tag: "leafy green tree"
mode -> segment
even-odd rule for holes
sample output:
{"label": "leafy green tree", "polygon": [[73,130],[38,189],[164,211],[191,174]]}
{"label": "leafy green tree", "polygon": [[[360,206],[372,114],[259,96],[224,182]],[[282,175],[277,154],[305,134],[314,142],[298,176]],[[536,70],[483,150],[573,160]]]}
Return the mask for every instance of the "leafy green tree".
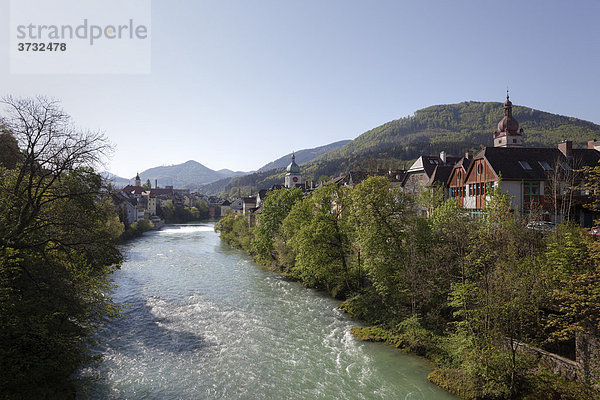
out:
{"label": "leafy green tree", "polygon": [[262,211],[258,218],[257,225],[254,230],[255,237],[252,243],[253,251],[256,255],[257,261],[270,266],[275,260],[273,240],[280,228],[281,224],[292,208],[294,204],[302,199],[302,191],[298,188],[282,189],[268,192],[264,202]]}
{"label": "leafy green tree", "polygon": [[517,352],[521,342],[528,339],[527,334],[539,316],[539,311],[544,295],[544,286],[538,265],[535,261],[541,247],[539,238],[536,233],[527,229],[510,211],[510,196],[501,192],[498,185],[489,191],[490,195],[484,210],[484,216],[473,235],[460,281],[452,284],[449,304],[455,308],[457,338],[465,344],[460,355],[462,366],[479,389],[480,397],[497,396],[503,398],[512,398],[516,395],[518,387],[526,378],[525,373],[529,368],[526,356]]}
{"label": "leafy green tree", "polygon": [[362,265],[375,291],[381,300],[385,308],[400,319],[410,311],[411,295],[407,272],[407,260],[409,252],[406,243],[406,235],[413,216],[414,204],[411,198],[396,188],[392,187],[389,181],[383,177],[370,177],[356,186],[352,192],[351,218],[356,232],[355,239],[361,255]]}
{"label": "leafy green tree", "polygon": [[561,341],[572,339],[578,334],[598,334],[600,328],[600,244],[586,236],[579,227],[569,223],[564,223],[548,236],[545,250],[543,256],[543,264],[546,268],[545,272],[551,283],[549,299],[552,311],[547,317],[547,327],[549,331],[548,342]]}
{"label": "leafy green tree", "polygon": [[294,274],[309,286],[324,288],[335,297],[342,297],[354,289],[357,281],[352,265],[352,255],[348,232],[350,228],[346,218],[349,211],[349,199],[346,188],[340,188],[332,183],[324,186],[314,192],[312,196],[305,199],[310,211],[308,218],[301,225],[299,230],[295,234],[292,244],[296,257],[294,269]]}
{"label": "leafy green tree", "polygon": [[295,268],[297,253],[295,249],[300,246],[294,243],[297,239],[297,234],[302,228],[312,218],[312,204],[306,197],[304,200],[295,202],[290,211],[283,221],[278,233],[274,238],[273,244],[275,256],[280,272],[295,279],[300,279]]}
{"label": "leafy green tree", "polygon": [[433,184],[420,189],[417,196],[417,201],[418,205],[422,207],[425,212],[425,216],[429,217],[433,214],[434,210],[441,205],[444,199],[444,186]]}
{"label": "leafy green tree", "polygon": [[220,233],[220,238],[230,245],[234,247],[242,249],[250,253],[252,246],[251,247],[252,233],[248,225],[247,217],[243,216],[236,216],[232,214],[229,214],[218,221],[215,225],[215,231]]}

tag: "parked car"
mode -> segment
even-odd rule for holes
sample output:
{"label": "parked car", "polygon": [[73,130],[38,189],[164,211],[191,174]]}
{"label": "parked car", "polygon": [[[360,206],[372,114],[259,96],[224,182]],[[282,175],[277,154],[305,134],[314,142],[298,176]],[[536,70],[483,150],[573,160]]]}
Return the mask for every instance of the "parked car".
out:
{"label": "parked car", "polygon": [[555,225],[554,223],[546,221],[531,221],[525,226],[529,229],[530,229],[543,232],[548,232],[554,230],[556,226]]}

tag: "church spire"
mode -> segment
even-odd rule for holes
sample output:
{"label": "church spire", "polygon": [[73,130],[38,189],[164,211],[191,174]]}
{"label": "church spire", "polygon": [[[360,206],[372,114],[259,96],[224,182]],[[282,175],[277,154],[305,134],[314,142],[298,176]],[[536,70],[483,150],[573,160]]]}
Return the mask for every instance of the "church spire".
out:
{"label": "church spire", "polygon": [[522,135],[523,129],[519,130],[519,122],[513,117],[512,108],[512,102],[510,101],[508,88],[507,87],[506,99],[504,106],[504,115],[497,125],[498,130],[494,135],[494,147],[523,147],[523,139]]}
{"label": "church spire", "polygon": [[295,152],[293,152],[291,158],[291,163],[287,166],[286,170],[287,172],[285,176],[284,186],[287,188],[290,188],[302,183],[301,181],[300,168],[295,161]]}

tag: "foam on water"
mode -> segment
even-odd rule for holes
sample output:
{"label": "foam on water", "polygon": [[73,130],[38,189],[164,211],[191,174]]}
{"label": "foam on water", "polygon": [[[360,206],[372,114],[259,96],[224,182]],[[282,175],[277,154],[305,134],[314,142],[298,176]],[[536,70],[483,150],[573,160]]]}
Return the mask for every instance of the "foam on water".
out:
{"label": "foam on water", "polygon": [[359,342],[348,332],[356,324],[337,309],[337,302],[320,293],[290,282],[252,263],[246,255],[221,243],[210,225],[170,227],[143,237],[124,247],[127,261],[114,277],[119,286],[115,293],[116,300],[127,303],[123,318],[110,323],[100,337],[105,343],[93,350],[105,354],[101,364],[83,369],[80,376],[90,378],[82,384],[78,396],[82,399],[300,399],[312,398],[357,399],[408,398],[413,399],[446,399],[452,397],[425,381],[430,367],[423,360],[399,353],[391,346]]}

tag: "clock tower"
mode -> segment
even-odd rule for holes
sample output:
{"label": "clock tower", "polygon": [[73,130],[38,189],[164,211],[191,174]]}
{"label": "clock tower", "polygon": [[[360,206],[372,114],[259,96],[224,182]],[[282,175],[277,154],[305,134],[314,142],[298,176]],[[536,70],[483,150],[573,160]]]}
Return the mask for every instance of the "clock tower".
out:
{"label": "clock tower", "polygon": [[284,186],[287,188],[293,188],[298,184],[302,183],[301,179],[300,170],[299,166],[295,163],[295,155],[293,152],[291,159],[291,163],[287,166],[286,170],[287,172],[285,176]]}

